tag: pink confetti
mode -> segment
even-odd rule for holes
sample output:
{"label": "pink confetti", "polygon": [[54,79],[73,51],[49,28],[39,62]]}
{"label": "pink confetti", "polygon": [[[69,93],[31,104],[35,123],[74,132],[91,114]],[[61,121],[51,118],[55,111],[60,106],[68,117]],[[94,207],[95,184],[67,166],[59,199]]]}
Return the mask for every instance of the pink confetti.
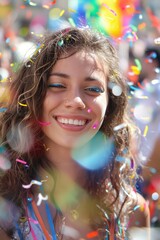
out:
{"label": "pink confetti", "polygon": [[35,223],[33,224],[38,224],[38,221],[33,219],[34,218],[29,218],[29,221]]}
{"label": "pink confetti", "polygon": [[27,162],[23,160],[17,158],[16,161],[21,163],[25,165],[27,164]]}
{"label": "pink confetti", "polygon": [[98,127],[98,123],[95,123],[92,128],[95,129]]}

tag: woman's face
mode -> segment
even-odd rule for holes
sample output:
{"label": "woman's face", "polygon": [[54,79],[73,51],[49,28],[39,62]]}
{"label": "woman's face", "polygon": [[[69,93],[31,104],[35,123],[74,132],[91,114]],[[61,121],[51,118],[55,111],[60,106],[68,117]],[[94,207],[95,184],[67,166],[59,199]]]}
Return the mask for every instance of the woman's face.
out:
{"label": "woman's face", "polygon": [[81,51],[69,57],[57,61],[50,74],[48,81],[48,89],[43,103],[42,116],[41,120],[43,123],[42,130],[45,136],[45,144],[50,147],[56,145],[68,148],[84,144],[90,140],[98,131],[103,121],[108,103],[107,80],[108,68],[101,59],[92,53]]}

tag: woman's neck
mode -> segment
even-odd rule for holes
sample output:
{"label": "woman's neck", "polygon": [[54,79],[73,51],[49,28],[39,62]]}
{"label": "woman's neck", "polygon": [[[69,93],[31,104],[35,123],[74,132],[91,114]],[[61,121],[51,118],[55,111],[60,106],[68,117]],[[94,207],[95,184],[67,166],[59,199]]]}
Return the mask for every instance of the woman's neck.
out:
{"label": "woman's neck", "polygon": [[68,148],[62,148],[58,146],[54,146],[47,149],[46,154],[47,157],[51,164],[51,168],[53,165],[53,170],[56,171],[57,178],[60,174],[60,176],[63,174],[67,176],[74,181],[82,186],[85,184],[87,175],[85,169],[80,166],[72,157],[72,150]]}

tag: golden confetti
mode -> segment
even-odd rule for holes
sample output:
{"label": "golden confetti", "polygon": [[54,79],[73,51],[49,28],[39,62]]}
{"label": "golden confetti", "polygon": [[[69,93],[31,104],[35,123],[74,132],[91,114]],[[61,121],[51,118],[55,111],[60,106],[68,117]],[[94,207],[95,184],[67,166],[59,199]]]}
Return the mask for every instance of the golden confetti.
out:
{"label": "golden confetti", "polygon": [[64,14],[65,10],[62,10],[60,13],[60,17]]}
{"label": "golden confetti", "polygon": [[144,131],[143,135],[145,138],[148,132],[148,128],[149,129],[148,125],[146,125]]}
{"label": "golden confetti", "polygon": [[22,106],[27,107],[27,104],[24,104],[20,102],[17,103]]}

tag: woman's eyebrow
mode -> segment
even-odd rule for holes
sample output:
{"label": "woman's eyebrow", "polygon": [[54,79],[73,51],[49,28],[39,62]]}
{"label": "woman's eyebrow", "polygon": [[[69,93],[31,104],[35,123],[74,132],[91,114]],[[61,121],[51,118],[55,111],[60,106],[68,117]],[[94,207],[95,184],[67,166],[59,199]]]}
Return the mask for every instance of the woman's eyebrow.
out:
{"label": "woman's eyebrow", "polygon": [[49,76],[56,76],[66,78],[70,78],[70,76],[64,73],[54,72],[49,74],[51,75]]}
{"label": "woman's eyebrow", "polygon": [[86,76],[85,81],[92,81],[90,82],[95,81],[99,82],[101,81],[97,78],[93,77],[87,77]]}
{"label": "woman's eyebrow", "polygon": [[[49,75],[51,76],[56,76],[68,79],[71,78],[68,74],[58,72],[54,72]],[[91,76],[87,77],[83,80],[85,81],[92,82],[94,81],[99,82],[101,81],[99,79],[95,77],[89,77]]]}

